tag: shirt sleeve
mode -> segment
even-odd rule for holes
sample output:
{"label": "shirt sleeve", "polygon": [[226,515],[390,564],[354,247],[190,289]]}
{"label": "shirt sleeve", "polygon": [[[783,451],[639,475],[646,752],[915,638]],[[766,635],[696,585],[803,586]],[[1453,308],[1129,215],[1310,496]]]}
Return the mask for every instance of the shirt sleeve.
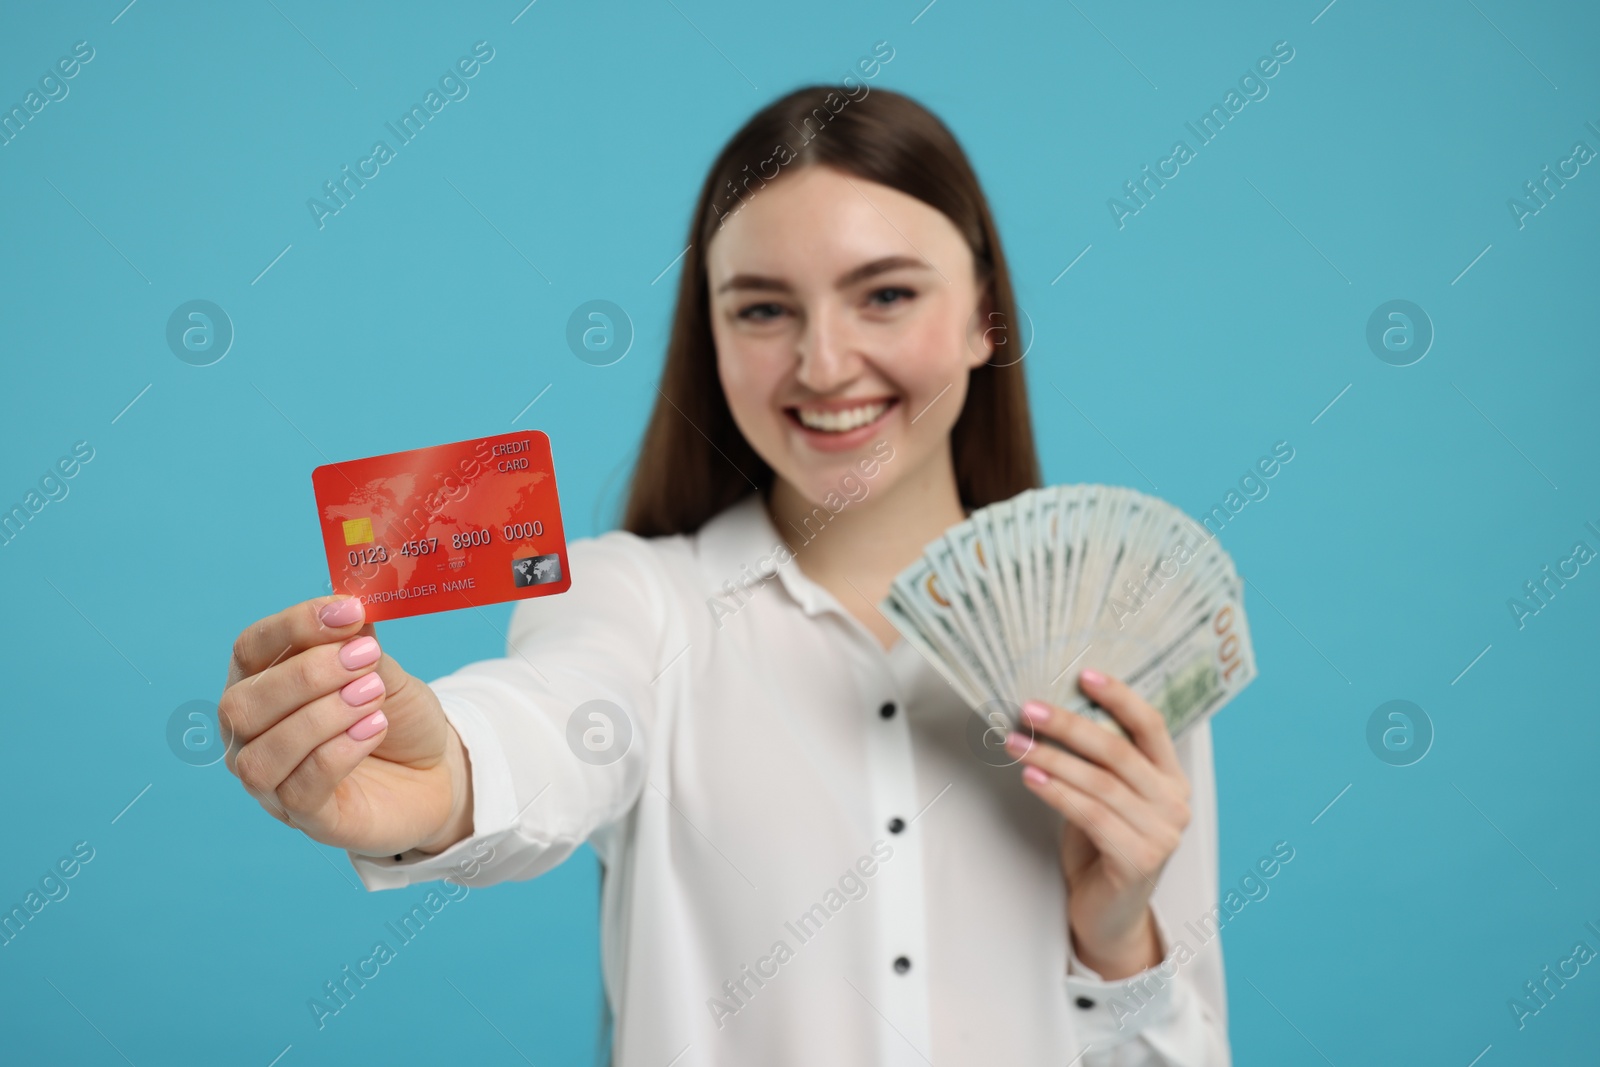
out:
{"label": "shirt sleeve", "polygon": [[468,837],[434,856],[412,851],[391,858],[348,854],[366,889],[379,890],[444,878],[474,887],[535,877],[557,866],[594,833],[627,815],[642,791],[656,712],[654,680],[661,671],[664,644],[674,626],[668,593],[645,542],[627,533],[609,533],[599,538],[572,542],[567,555],[573,583],[566,593],[521,601],[512,614],[506,656],[472,663],[430,684],[468,754],[473,794],[473,830]]}
{"label": "shirt sleeve", "polygon": [[1123,979],[1107,983],[1069,948],[1065,986],[1070,1010],[1075,1014],[1084,1067],[1231,1067],[1218,900],[1217,812],[1210,719],[1195,725],[1174,742],[1177,754],[1191,784],[1191,820],[1152,894],[1151,907],[1161,942],[1163,963]]}

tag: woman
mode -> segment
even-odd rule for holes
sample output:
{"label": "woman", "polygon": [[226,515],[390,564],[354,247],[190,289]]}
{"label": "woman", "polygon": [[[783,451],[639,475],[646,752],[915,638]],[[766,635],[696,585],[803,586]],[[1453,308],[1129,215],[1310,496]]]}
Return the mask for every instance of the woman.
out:
{"label": "woman", "polygon": [[589,841],[604,863],[602,948],[616,1064],[1163,1064],[1208,1067],[1229,1063],[1220,945],[1189,953],[1177,924],[1209,915],[1218,882],[1210,727],[1202,722],[1174,746],[1159,714],[1115,679],[1084,669],[1080,686],[1124,725],[1134,741],[1037,702],[1026,707],[1038,743],[1014,735],[1006,767],[978,758],[965,739],[973,714],[876,610],[894,576],[964,513],[1038,484],[1021,365],[997,349],[1016,317],[1008,271],[986,201],[960,146],[934,115],[884,89],[857,99],[809,86],[763,109],[725,147],[700,190],[664,374],[620,531],[570,545],[571,592],[517,605],[505,658],[480,662],[426,685],[382,653],[356,599],[318,598],[262,620],[240,636],[219,714],[238,740],[227,765],[267,810],[319,841],[345,848],[369,890],[447,877],[474,886],[540,875]]}

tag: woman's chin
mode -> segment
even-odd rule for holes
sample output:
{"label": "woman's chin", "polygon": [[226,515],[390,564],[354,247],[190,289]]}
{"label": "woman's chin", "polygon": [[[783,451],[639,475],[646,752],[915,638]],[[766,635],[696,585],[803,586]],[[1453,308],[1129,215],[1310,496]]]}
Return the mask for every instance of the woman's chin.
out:
{"label": "woman's chin", "polygon": [[[885,469],[885,456],[874,454],[870,447],[860,454],[840,456],[833,462],[823,465],[812,463],[792,465],[788,472],[780,472],[780,478],[786,485],[784,493],[790,507],[798,507],[807,512],[821,508],[835,516],[847,507],[854,508],[887,490],[898,472]],[[895,454],[885,450],[884,455],[891,456]]]}

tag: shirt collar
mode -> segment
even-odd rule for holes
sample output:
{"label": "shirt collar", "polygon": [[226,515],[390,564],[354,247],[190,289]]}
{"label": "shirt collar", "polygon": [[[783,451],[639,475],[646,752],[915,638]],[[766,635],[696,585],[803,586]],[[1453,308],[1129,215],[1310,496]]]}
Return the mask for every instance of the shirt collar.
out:
{"label": "shirt collar", "polygon": [[697,535],[707,567],[704,574],[708,596],[727,596],[727,582],[737,590],[776,578],[785,592],[810,617],[830,610],[850,617],[833,595],[805,575],[796,561],[786,539],[779,535],[760,493],[750,493],[709,521]]}
{"label": "shirt collar", "polygon": [[785,594],[810,618],[830,612],[837,614],[846,628],[855,632],[868,648],[885,657],[908,692],[919,673],[932,670],[922,656],[902,637],[886,653],[874,635],[839,603],[832,593],[805,575],[784,538],[780,537],[760,493],[751,493],[707,522],[695,536],[704,568],[703,575],[706,590],[710,598],[728,598],[727,582],[742,596],[775,577]]}

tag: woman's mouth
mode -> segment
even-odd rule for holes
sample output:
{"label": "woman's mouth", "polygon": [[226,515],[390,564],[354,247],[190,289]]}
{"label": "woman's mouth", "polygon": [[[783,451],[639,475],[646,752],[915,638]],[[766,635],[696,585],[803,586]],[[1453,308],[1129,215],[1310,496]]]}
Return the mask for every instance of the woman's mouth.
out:
{"label": "woman's mouth", "polygon": [[807,429],[827,433],[845,433],[875,422],[893,406],[894,400],[883,400],[841,409],[837,408],[829,409],[809,407],[799,407],[789,409],[796,420]]}
{"label": "woman's mouth", "polygon": [[879,430],[884,419],[898,404],[898,398],[885,398],[876,400],[822,405],[802,405],[786,408],[785,412],[810,445],[825,451],[849,450],[863,444]]}

